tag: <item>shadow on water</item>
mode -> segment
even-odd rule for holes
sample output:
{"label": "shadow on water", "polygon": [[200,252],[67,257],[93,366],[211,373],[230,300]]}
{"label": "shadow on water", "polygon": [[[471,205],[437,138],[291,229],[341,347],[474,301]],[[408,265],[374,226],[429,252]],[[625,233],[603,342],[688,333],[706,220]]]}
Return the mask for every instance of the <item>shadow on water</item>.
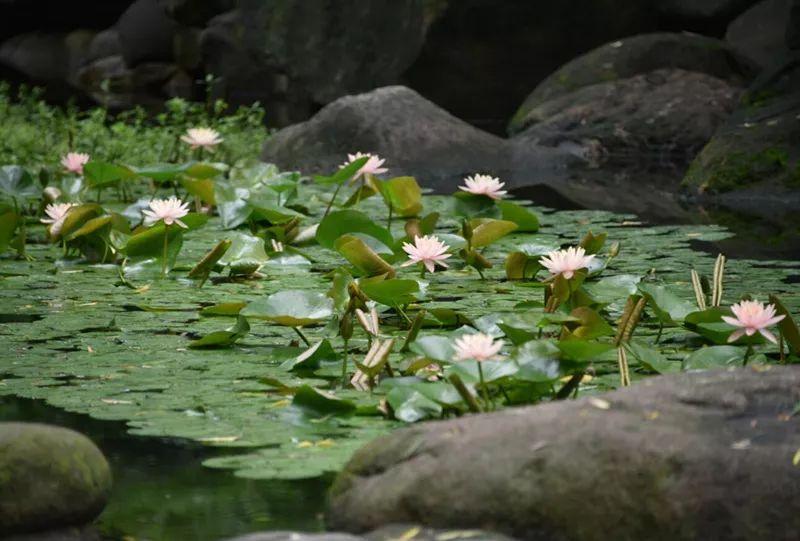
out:
{"label": "shadow on water", "polygon": [[728,257],[767,260],[800,260],[800,226],[794,201],[764,198],[756,200],[724,198],[702,201],[688,199],[680,194],[674,177],[644,177],[642,181],[596,174],[543,182],[510,190],[512,195],[557,210],[609,210],[614,212],[636,214],[645,225],[721,225],[733,233],[733,237],[716,242],[693,241],[692,248],[715,255],[721,252]]}
{"label": "shadow on water", "polygon": [[252,480],[237,478],[228,471],[211,470],[200,465],[204,459],[220,455],[219,450],[204,447],[184,441],[138,437],[127,434],[125,423],[94,420],[88,416],[70,413],[47,405],[42,401],[0,396],[0,421],[20,421],[49,423],[73,429],[91,438],[108,457],[114,476],[114,485],[110,503],[98,520],[98,527],[108,540],[165,541],[187,540],[198,541],[214,541],[259,530],[287,529],[305,531],[318,531],[322,529],[322,512],[326,493],[332,478],[297,481]]}

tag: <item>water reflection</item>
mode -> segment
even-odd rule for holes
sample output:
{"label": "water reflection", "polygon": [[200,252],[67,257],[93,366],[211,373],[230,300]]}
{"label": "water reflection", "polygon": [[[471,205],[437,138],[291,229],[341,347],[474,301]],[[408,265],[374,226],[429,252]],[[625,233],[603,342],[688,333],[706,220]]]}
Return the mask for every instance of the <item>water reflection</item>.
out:
{"label": "water reflection", "polygon": [[230,472],[209,469],[200,465],[203,459],[219,455],[219,450],[207,448],[181,440],[142,438],[127,434],[124,423],[95,420],[83,415],[73,414],[48,406],[41,401],[0,396],[0,421],[25,421],[50,423],[74,429],[88,436],[103,450],[111,464],[114,476],[114,486],[110,503],[99,519],[99,528],[109,540],[166,541],[184,540],[213,541],[258,530],[288,529],[306,531],[322,530],[321,516],[326,492],[332,478],[302,481],[248,480],[235,477]]}

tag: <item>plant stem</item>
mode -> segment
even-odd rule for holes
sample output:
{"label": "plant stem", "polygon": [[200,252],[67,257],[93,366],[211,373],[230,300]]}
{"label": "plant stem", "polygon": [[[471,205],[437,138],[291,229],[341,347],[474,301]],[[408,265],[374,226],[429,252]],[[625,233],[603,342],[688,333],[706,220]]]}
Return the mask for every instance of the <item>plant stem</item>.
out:
{"label": "plant stem", "polygon": [[296,327],[292,327],[292,328],[309,348],[311,344],[304,335],[300,330],[300,329]]}
{"label": "plant stem", "polygon": [[163,244],[162,265],[162,276],[166,278],[167,272],[168,245],[168,225],[164,223],[164,240]]}
{"label": "plant stem", "polygon": [[466,404],[469,410],[474,413],[479,413],[481,409],[474,396],[469,391],[461,379],[457,374],[454,374],[449,377],[451,383],[455,388]]}
{"label": "plant stem", "polygon": [[348,355],[348,340],[344,340],[344,356],[342,364],[342,372],[341,374],[342,378],[341,383],[343,390],[347,385],[347,377]]}
{"label": "plant stem", "polygon": [[392,217],[393,213],[393,208],[390,202],[389,207],[387,225],[387,230],[391,230]]}
{"label": "plant stem", "polygon": [[749,359],[753,352],[753,348],[752,344],[748,344],[743,361],[743,366],[747,366]]}
{"label": "plant stem", "polygon": [[567,383],[558,391],[556,395],[556,399],[564,399],[568,398],[572,391],[577,389],[584,376],[584,372],[582,371],[573,375]]}
{"label": "plant stem", "polygon": [[341,188],[343,183],[340,183],[335,190],[333,195],[330,200],[326,208],[323,218],[327,216]]}
{"label": "plant stem", "polygon": [[481,388],[485,404],[486,412],[493,408],[493,404],[490,400],[484,378],[481,361],[477,361]]}

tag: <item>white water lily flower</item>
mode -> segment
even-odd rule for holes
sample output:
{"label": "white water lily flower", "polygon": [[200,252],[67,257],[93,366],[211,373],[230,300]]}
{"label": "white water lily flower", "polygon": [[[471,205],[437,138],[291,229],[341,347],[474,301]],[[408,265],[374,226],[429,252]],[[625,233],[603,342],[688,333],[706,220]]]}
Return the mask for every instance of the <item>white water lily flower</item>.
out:
{"label": "white water lily flower", "polygon": [[466,186],[458,186],[463,191],[477,195],[484,195],[496,200],[501,198],[508,192],[501,189],[506,185],[498,180],[500,179],[489,175],[475,174],[475,175],[464,179]]}
{"label": "white water lily flower", "polygon": [[550,252],[544,257],[539,260],[540,264],[546,268],[552,275],[562,274],[565,279],[571,279],[576,271],[587,268],[596,255],[586,255],[584,248],[580,247],[570,247],[564,250],[558,250]]}
{"label": "white water lily flower", "polygon": [[217,131],[209,128],[189,128],[185,135],[181,136],[181,141],[190,145],[191,149],[203,148],[212,151],[214,147],[224,140]]}
{"label": "white water lily flower", "polygon": [[730,307],[736,317],[722,316],[722,318],[726,323],[739,328],[730,335],[727,341],[734,342],[744,335],[751,336],[758,332],[765,338],[773,343],[777,344],[777,340],[773,333],[767,330],[767,327],[774,325],[784,319],[784,315],[776,315],[775,305],[771,304],[765,306],[762,302],[756,301],[742,301]]}
{"label": "white water lily flower", "polygon": [[72,203],[58,203],[56,204],[48,204],[45,209],[45,214],[49,217],[40,219],[40,222],[46,224],[51,224],[49,230],[50,234],[54,236],[58,235],[69,210],[75,205]]}
{"label": "white water lily flower", "polygon": [[389,169],[381,167],[384,163],[386,159],[382,159],[376,154],[356,152],[355,154],[348,154],[348,161],[343,164],[340,168],[342,168],[361,158],[368,157],[367,161],[356,173],[351,180],[351,183],[368,174],[371,175],[376,175],[384,173]]}
{"label": "white water lily flower", "polygon": [[150,201],[149,206],[149,210],[143,210],[144,220],[144,226],[149,227],[161,220],[168,226],[175,223],[184,228],[189,227],[179,219],[189,214],[189,203],[184,203],[179,199],[173,196],[168,199],[155,199]]}
{"label": "white water lily flower", "polygon": [[83,175],[83,167],[90,159],[90,154],[70,152],[61,158],[61,164],[67,172]]}
{"label": "white water lily flower", "polygon": [[500,358],[499,353],[504,344],[504,340],[495,341],[491,336],[481,333],[473,333],[464,335],[456,339],[454,346],[455,352],[454,361],[475,360],[480,362],[490,360],[495,360]]}
{"label": "white water lily flower", "polygon": [[449,266],[443,261],[452,255],[446,253],[450,247],[433,235],[427,235],[422,237],[414,236],[414,244],[406,243],[403,244],[403,250],[409,255],[409,260],[400,266],[408,266],[417,263],[422,263],[429,272],[434,272],[436,264],[446,268]]}

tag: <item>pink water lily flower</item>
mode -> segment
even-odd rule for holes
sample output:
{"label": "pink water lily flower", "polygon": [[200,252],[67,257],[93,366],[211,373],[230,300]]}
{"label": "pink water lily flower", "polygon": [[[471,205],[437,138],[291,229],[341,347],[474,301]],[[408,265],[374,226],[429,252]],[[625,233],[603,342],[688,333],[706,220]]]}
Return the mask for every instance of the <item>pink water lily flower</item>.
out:
{"label": "pink water lily flower", "polygon": [[540,264],[546,268],[552,275],[556,275],[560,274],[566,279],[571,279],[578,270],[588,267],[596,255],[586,255],[584,248],[580,247],[570,247],[564,250],[560,250],[552,251],[539,260]]}
{"label": "pink water lily flower", "polygon": [[49,217],[40,219],[40,221],[45,224],[51,224],[49,230],[50,234],[54,236],[58,235],[69,210],[75,205],[72,203],[57,203],[55,204],[48,204],[45,209],[45,214]]}
{"label": "pink water lily flower", "polygon": [[495,341],[491,336],[481,333],[476,333],[472,334],[466,334],[456,339],[454,346],[455,352],[454,361],[475,360],[480,362],[490,360],[496,360],[500,358],[499,353],[504,344],[504,340]]}
{"label": "pink water lily flower", "polygon": [[67,172],[83,175],[83,170],[84,166],[90,159],[90,155],[85,153],[80,153],[70,152],[61,158],[61,164]]}
{"label": "pink water lily flower", "polygon": [[348,154],[348,161],[343,164],[340,168],[344,167],[361,158],[368,157],[367,161],[356,173],[350,181],[353,182],[366,175],[376,175],[385,173],[389,170],[381,166],[385,163],[385,159],[382,159],[376,154],[356,152],[355,154]]}
{"label": "pink water lily flower", "polygon": [[189,144],[191,149],[201,148],[212,151],[215,146],[219,144],[224,140],[217,131],[209,128],[190,128],[180,139],[185,143]]}
{"label": "pink water lily flower", "polygon": [[771,304],[765,306],[762,302],[756,301],[742,301],[730,307],[736,317],[722,316],[722,318],[726,323],[739,328],[730,335],[727,342],[734,342],[744,335],[751,336],[758,332],[765,338],[773,343],[777,343],[776,337],[766,328],[783,320],[785,316],[781,315],[776,316],[775,306]]}
{"label": "pink water lily flower", "polygon": [[498,180],[500,179],[489,175],[477,174],[464,179],[466,186],[459,186],[459,189],[472,194],[479,195],[484,195],[496,200],[500,199],[508,192],[501,189],[506,185]]}
{"label": "pink water lily flower", "polygon": [[149,227],[161,220],[168,226],[175,223],[184,228],[189,227],[179,219],[189,214],[189,203],[184,203],[179,199],[173,196],[168,199],[155,199],[150,201],[149,206],[149,210],[143,210],[144,220],[144,226]]}
{"label": "pink water lily flower", "polygon": [[449,266],[443,261],[452,255],[446,253],[450,247],[433,235],[427,235],[422,237],[414,236],[414,244],[408,243],[403,243],[403,250],[409,255],[409,260],[400,266],[408,266],[417,263],[422,263],[429,272],[434,272],[435,268],[437,264],[445,268]]}

